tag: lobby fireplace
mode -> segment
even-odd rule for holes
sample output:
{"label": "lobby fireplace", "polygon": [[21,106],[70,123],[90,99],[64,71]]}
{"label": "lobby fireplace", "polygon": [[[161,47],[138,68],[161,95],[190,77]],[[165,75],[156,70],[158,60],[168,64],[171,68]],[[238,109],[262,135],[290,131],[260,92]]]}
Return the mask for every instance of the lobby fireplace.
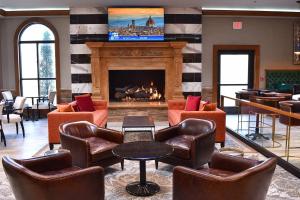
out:
{"label": "lobby fireplace", "polygon": [[[174,99],[183,99],[182,90],[182,61],[183,63],[182,48],[186,47],[186,42],[87,42],[86,44],[91,50],[91,60],[92,82],[92,97],[95,99],[104,99],[109,101],[112,96],[109,85],[109,71],[127,70],[129,71],[136,70],[136,71],[143,70],[145,71],[160,70],[164,71],[164,85],[162,90],[162,94],[165,100]],[[153,86],[160,87],[161,83],[156,86],[153,79]],[[149,83],[141,83],[146,85],[151,83],[151,79]],[[125,85],[119,87],[127,87]]]}
{"label": "lobby fireplace", "polygon": [[164,101],[165,79],[165,70],[109,70],[109,101],[112,102],[116,101],[127,102],[143,102],[160,101]]}

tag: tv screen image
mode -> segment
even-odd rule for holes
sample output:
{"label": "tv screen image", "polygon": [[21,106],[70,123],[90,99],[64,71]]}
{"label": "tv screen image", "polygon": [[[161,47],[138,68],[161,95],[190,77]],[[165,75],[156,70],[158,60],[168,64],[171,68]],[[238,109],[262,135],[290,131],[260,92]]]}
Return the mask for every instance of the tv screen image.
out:
{"label": "tv screen image", "polygon": [[164,8],[108,8],[108,26],[109,41],[164,41]]}

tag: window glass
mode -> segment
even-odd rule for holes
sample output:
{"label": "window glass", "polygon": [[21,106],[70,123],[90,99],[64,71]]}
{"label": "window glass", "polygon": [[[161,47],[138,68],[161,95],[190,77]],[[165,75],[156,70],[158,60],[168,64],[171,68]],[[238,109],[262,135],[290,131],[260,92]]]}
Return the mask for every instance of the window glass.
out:
{"label": "window glass", "polygon": [[37,56],[36,51],[37,53],[37,47],[35,43],[31,44],[23,43],[25,44],[20,44],[20,49],[21,57],[20,55],[21,61],[21,72],[22,78],[37,78]]}
{"label": "window glass", "polygon": [[56,68],[55,47],[54,34],[49,28],[44,25],[40,24],[33,24],[26,27],[21,33],[19,42],[20,70],[20,74],[21,92],[23,96],[28,97],[34,97],[47,96],[50,91],[56,91]]}
{"label": "window glass", "polygon": [[[21,38],[20,36],[20,41],[31,41],[52,40],[56,39],[54,37],[54,35],[50,29],[44,25],[40,24],[33,24],[29,26],[22,32]],[[47,37],[45,37],[45,34],[50,35]]]}

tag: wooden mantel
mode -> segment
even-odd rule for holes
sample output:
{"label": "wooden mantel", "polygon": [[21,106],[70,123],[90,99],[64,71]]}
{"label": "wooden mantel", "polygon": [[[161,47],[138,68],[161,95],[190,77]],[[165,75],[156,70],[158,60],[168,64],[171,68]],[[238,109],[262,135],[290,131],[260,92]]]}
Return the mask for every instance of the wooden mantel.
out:
{"label": "wooden mantel", "polygon": [[186,42],[87,42],[86,44],[91,50],[92,84],[92,90],[93,98],[109,100],[109,70],[147,70],[160,69],[165,70],[165,99],[183,98],[182,91],[182,65],[183,61],[182,54],[182,48],[186,47]]}

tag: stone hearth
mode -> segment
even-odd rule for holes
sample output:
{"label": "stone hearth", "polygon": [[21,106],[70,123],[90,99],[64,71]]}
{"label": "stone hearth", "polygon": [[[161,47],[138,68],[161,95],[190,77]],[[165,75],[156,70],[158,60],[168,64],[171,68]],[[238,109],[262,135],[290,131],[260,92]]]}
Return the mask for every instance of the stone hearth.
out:
{"label": "stone hearth", "polygon": [[94,99],[102,99],[109,100],[109,70],[165,70],[165,99],[183,98],[182,91],[182,48],[186,46],[186,42],[87,42],[86,44],[92,51],[91,57],[92,75],[92,93]]}

